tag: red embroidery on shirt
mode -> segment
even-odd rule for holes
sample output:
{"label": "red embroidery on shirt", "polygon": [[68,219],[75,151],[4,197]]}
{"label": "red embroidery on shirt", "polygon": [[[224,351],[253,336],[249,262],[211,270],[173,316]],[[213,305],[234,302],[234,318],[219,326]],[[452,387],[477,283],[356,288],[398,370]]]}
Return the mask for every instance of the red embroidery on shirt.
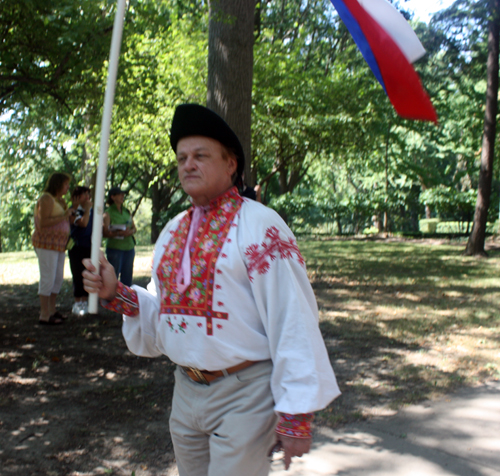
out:
{"label": "red embroidery on shirt", "polygon": [[227,256],[224,252],[221,256],[223,258],[227,258]]}
{"label": "red embroidery on shirt", "polygon": [[219,285],[217,285],[214,287],[218,290],[222,289],[223,288]]}
{"label": "red embroidery on shirt", "polygon": [[[184,215],[167,246],[156,271],[159,281],[161,296],[161,303],[160,314],[175,315],[181,315],[188,322],[189,316],[206,318],[207,328],[207,335],[213,335],[213,319],[228,319],[228,313],[214,311],[212,306],[214,286],[214,273],[221,274],[220,270],[215,269],[216,263],[234,218],[241,206],[242,200],[234,187],[211,204],[204,218],[195,241],[191,249],[191,283],[184,293],[180,294],[177,287],[177,271],[181,263],[182,251],[185,247],[191,221],[192,213],[192,208]],[[186,332],[188,326],[178,325],[177,331]]]}
{"label": "red embroidery on shirt", "polygon": [[220,329],[224,328],[223,327],[221,324],[217,324],[217,328]]}
{"label": "red embroidery on shirt", "polygon": [[280,414],[278,423],[275,431],[279,434],[295,438],[311,438],[311,423],[314,417],[314,413],[309,413],[307,414],[297,414],[293,415],[289,414]]}
{"label": "red embroidery on shirt", "polygon": [[217,272],[216,270],[217,274],[222,274],[222,271],[218,269],[217,268]]}
{"label": "red embroidery on shirt", "polygon": [[305,262],[293,237],[289,237],[288,240],[281,239],[279,230],[274,226],[267,229],[264,242],[260,245],[262,248],[261,250],[258,244],[253,244],[248,247],[244,254],[249,258],[248,271],[249,279],[253,281],[252,272],[256,270],[259,274],[263,274],[267,273],[270,267],[269,259],[272,261],[276,260],[278,252],[281,259],[292,259],[295,253],[300,264],[304,265]]}
{"label": "red embroidery on shirt", "polygon": [[118,281],[116,292],[116,296],[114,300],[103,305],[105,308],[121,314],[124,314],[128,316],[136,316],[139,312],[139,304],[138,297],[136,291]]}
{"label": "red embroidery on shirt", "polygon": [[225,304],[223,302],[219,301],[217,303],[218,306],[222,306]]}

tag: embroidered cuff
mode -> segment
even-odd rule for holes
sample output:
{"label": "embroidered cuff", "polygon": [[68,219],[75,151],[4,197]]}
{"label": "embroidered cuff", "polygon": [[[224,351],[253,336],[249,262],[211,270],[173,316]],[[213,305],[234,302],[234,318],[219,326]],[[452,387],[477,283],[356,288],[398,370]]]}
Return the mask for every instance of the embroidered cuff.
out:
{"label": "embroidered cuff", "polygon": [[118,282],[115,298],[111,301],[101,300],[101,305],[105,308],[120,314],[124,314],[130,317],[136,317],[139,313],[138,297],[136,291],[120,282]]}
{"label": "embroidered cuff", "polygon": [[314,413],[300,414],[295,414],[297,415],[279,413],[279,420],[276,429],[276,433],[290,437],[299,438],[312,438],[311,427],[311,423],[314,417]]}

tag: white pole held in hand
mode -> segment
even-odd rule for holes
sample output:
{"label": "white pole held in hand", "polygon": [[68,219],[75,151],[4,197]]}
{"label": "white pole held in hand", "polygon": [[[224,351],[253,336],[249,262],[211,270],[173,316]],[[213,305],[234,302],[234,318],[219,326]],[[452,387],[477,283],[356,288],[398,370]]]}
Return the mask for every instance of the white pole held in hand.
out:
{"label": "white pole held in hand", "polygon": [[[110,130],[118,65],[123,27],[125,10],[126,0],[118,0],[113,29],[109,62],[107,83],[101,127],[100,151],[95,191],[91,257],[91,261],[99,272],[99,262],[100,248],[102,237],[102,228],[104,204],[104,197],[107,168]],[[98,295],[94,293],[89,295],[88,308],[90,314],[97,314],[98,304]]]}

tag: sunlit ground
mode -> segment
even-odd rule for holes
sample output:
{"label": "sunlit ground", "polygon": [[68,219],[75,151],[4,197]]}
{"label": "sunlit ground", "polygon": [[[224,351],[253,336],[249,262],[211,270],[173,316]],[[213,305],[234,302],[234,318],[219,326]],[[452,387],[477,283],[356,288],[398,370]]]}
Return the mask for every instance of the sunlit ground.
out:
{"label": "sunlit ground", "polygon": [[480,259],[462,256],[465,243],[438,242],[370,241],[309,241],[300,243],[316,293],[320,310],[321,327],[342,384],[344,396],[322,413],[325,420],[335,423],[388,412],[401,406],[445,393],[460,385],[473,385],[487,380],[500,378],[500,253],[490,243],[489,259]]}
{"label": "sunlit ground", "polygon": [[[30,284],[37,283],[39,278],[38,263],[36,255],[34,251],[6,253],[0,254],[0,285],[5,284]],[[134,264],[134,276],[141,277],[150,275],[153,246],[141,246],[136,248],[136,256]],[[68,258],[65,261],[65,270],[64,274],[66,279],[71,279],[71,273]]]}

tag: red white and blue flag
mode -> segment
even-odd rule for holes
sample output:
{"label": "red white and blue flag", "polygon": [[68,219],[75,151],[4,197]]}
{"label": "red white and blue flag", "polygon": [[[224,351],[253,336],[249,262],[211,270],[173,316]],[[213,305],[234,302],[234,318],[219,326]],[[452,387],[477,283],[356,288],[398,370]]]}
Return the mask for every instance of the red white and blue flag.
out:
{"label": "red white and blue flag", "polygon": [[429,97],[423,88],[418,75],[411,64],[425,54],[425,50],[414,32],[403,16],[389,3],[385,0],[331,0],[340,17],[345,24],[365,59],[387,94],[397,113],[404,118],[437,122],[437,115]]}

